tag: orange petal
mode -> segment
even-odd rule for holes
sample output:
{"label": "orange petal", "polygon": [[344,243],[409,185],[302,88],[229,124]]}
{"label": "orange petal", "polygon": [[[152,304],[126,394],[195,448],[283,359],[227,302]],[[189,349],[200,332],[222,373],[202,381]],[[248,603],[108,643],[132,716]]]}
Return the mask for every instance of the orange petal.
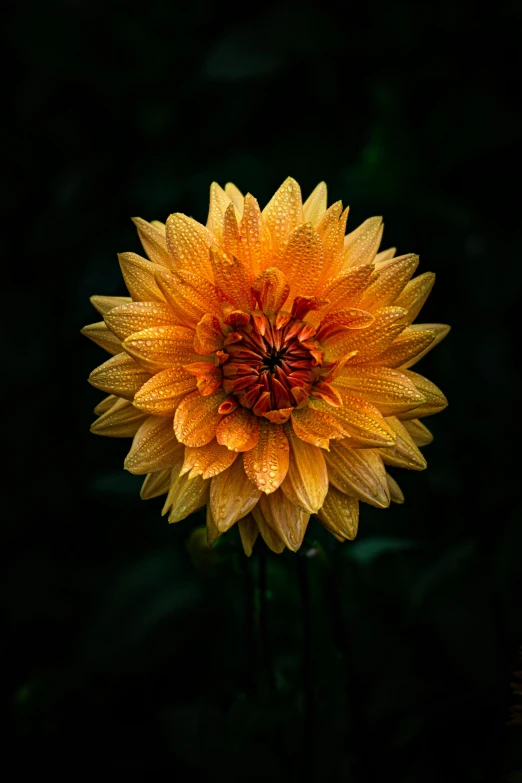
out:
{"label": "orange petal", "polygon": [[358,528],[359,510],[359,502],[355,497],[347,495],[337,490],[334,486],[330,486],[329,491],[322,507],[318,513],[318,517],[321,523],[334,535],[343,540],[353,540],[356,536]]}
{"label": "orange petal", "polygon": [[310,406],[321,411],[327,410],[337,423],[351,438],[350,445],[356,448],[386,446],[394,443],[394,433],[376,407],[367,401],[339,389],[343,400],[343,406],[339,408],[332,408],[322,401],[314,399]]}
{"label": "orange petal", "polygon": [[310,513],[295,505],[279,488],[277,491],[268,495],[262,494],[258,504],[265,520],[289,549],[295,552],[300,548],[305,534],[310,516]]}
{"label": "orange petal", "polygon": [[98,416],[104,413],[112,408],[118,400],[120,398],[114,395],[110,395],[106,397],[95,407],[93,412]]}
{"label": "orange petal", "polygon": [[412,254],[408,254],[396,258],[389,262],[381,269],[377,278],[365,291],[360,303],[360,306],[365,309],[373,310],[393,304],[417,268],[419,261],[418,255]]}
{"label": "orange petal", "polygon": [[376,364],[397,368],[405,366],[409,366],[410,362],[414,363],[417,357],[426,349],[430,348],[435,339],[435,330],[417,329],[414,327],[408,327],[398,335],[395,338],[378,356],[372,357],[372,361]]}
{"label": "orange petal", "polygon": [[90,302],[103,317],[113,309],[124,304],[129,304],[132,300],[130,297],[104,296],[95,295],[90,297]]}
{"label": "orange petal", "polygon": [[171,419],[150,416],[143,423],[134,437],[133,444],[124,464],[124,468],[135,474],[142,474],[159,471],[173,466],[175,462],[183,453],[183,447],[177,440],[173,432]]}
{"label": "orange petal", "polygon": [[145,500],[155,498],[167,493],[170,487],[172,470],[170,467],[163,470],[148,474],[143,482],[140,493],[140,497]]}
{"label": "orange petal", "polygon": [[289,177],[283,183],[263,210],[263,221],[269,230],[272,241],[274,254],[292,230],[304,222],[300,186],[293,178]]}
{"label": "orange petal", "polygon": [[123,353],[113,357],[91,372],[88,383],[101,390],[131,400],[144,383],[150,379],[150,374],[131,357]]}
{"label": "orange petal", "polygon": [[342,399],[337,389],[326,382],[318,382],[313,387],[311,392],[312,396],[321,398],[334,407],[340,407],[342,404]]}
{"label": "orange petal", "polygon": [[194,331],[184,327],[171,325],[150,328],[131,335],[124,341],[123,346],[126,352],[135,359],[145,368],[154,372],[167,368],[175,364],[187,364],[200,358],[193,349]]}
{"label": "orange petal", "polygon": [[292,502],[310,513],[316,513],[322,505],[328,489],[328,478],[325,460],[321,449],[297,437],[291,426],[287,425],[284,430],[289,442],[290,450],[289,470],[280,488]]}
{"label": "orange petal", "polygon": [[234,204],[231,202],[228,206],[225,212],[224,219],[223,237],[222,244],[223,249],[228,256],[235,256],[239,258],[241,250],[240,243],[240,234],[236,210]]}
{"label": "orange petal", "polygon": [[210,502],[213,517],[216,525],[220,532],[224,532],[239,520],[248,514],[258,502],[261,493],[249,479],[244,469],[242,460],[237,459],[229,468],[211,479]]}
{"label": "orange petal", "polygon": [[344,264],[345,268],[372,263],[378,250],[382,237],[383,228],[382,217],[372,217],[363,222],[360,226],[344,238]]}
{"label": "orange petal", "polygon": [[346,390],[374,404],[384,416],[396,414],[412,410],[425,401],[425,397],[405,374],[386,367],[367,365],[348,365],[343,371],[335,384],[339,390]]}
{"label": "orange petal", "polygon": [[220,315],[220,305],[218,293],[214,285],[204,278],[195,276],[186,272],[182,275],[163,271],[156,274],[157,283],[176,318],[178,322],[186,326],[195,326],[205,314],[210,313]]}
{"label": "orange petal", "polygon": [[235,257],[229,258],[221,249],[214,245],[210,252],[211,263],[215,284],[219,289],[224,300],[241,309],[250,309],[254,307],[254,298],[251,291],[252,277],[251,271],[245,263]]}
{"label": "orange petal", "polygon": [[349,352],[357,350],[357,355],[353,360],[355,364],[365,363],[374,360],[382,354],[404,328],[404,324],[400,322],[406,312],[403,308],[388,307],[374,312],[375,320],[371,325],[364,329],[350,331],[346,334],[342,333],[330,338],[326,348],[326,357],[328,361],[337,359]]}
{"label": "orange petal", "polygon": [[312,192],[306,201],[303,206],[303,217],[304,221],[316,225],[327,209],[327,187],[325,182],[320,182]]}
{"label": "orange petal", "polygon": [[411,330],[417,331],[431,331],[435,332],[435,339],[420,353],[408,360],[405,364],[401,365],[404,370],[414,365],[445,338],[449,332],[451,328],[449,325],[441,324],[433,324],[416,324],[410,327]]}
{"label": "orange petal", "polygon": [[207,504],[206,511],[206,525],[207,543],[209,547],[213,545],[218,538],[219,538],[221,534],[215,523],[212,513],[210,504]]}
{"label": "orange petal", "polygon": [[425,425],[419,419],[411,419],[413,420],[402,421],[405,427],[417,447],[422,447],[430,444],[433,440],[433,435]]}
{"label": "orange petal", "polygon": [[289,236],[285,245],[284,257],[281,264],[293,295],[298,292],[302,295],[314,296],[323,268],[323,248],[320,236],[310,223],[306,223],[295,228]]}
{"label": "orange petal", "polygon": [[173,260],[173,267],[181,273],[187,272],[197,277],[205,277],[212,281],[212,272],[209,259],[209,248],[215,240],[211,232],[195,220],[181,213],[175,213],[170,215],[166,222],[166,237],[168,249]]}
{"label": "orange petal", "polygon": [[365,329],[373,323],[375,319],[373,315],[367,311],[356,308],[347,308],[340,311],[330,312],[323,318],[319,325],[316,335],[316,339],[323,343],[329,340],[335,335],[341,333],[349,337],[349,329]]}
{"label": "orange petal", "polygon": [[333,444],[330,452],[325,455],[330,483],[342,492],[379,508],[385,508],[389,506],[390,500],[389,493],[383,461],[375,449],[355,449],[348,446],[346,441],[341,441]]}
{"label": "orange petal", "polygon": [[216,434],[217,442],[233,452],[246,452],[253,448],[257,443],[259,436],[259,420],[251,411],[243,407],[239,407],[221,420],[217,429]]}
{"label": "orange petal", "polygon": [[230,182],[225,185],[225,191],[234,204],[240,216],[243,215],[244,210],[244,206],[246,199],[236,185]]}
{"label": "orange petal", "polygon": [[104,321],[101,321],[84,327],[81,331],[82,334],[113,355],[123,352],[121,341],[106,325]]}
{"label": "orange petal", "polygon": [[435,273],[427,272],[418,276],[409,282],[394,302],[395,305],[405,308],[408,312],[406,317],[408,323],[412,323],[418,315],[429,295],[433,287],[435,280]]}
{"label": "orange petal", "polygon": [[259,504],[254,507],[252,511],[252,515],[258,527],[260,533],[265,543],[273,553],[279,554],[286,548],[284,543],[275,531],[265,520],[263,513]]}
{"label": "orange petal", "polygon": [[141,243],[149,259],[153,262],[168,269],[173,265],[167,247],[165,233],[154,225],[140,218],[133,218],[133,222],[135,223]]}
{"label": "orange petal", "polygon": [[111,437],[133,437],[147,417],[147,415],[136,408],[131,402],[124,399],[117,399],[114,405],[107,411],[100,416],[91,426],[90,431],[95,434]]}
{"label": "orange petal", "polygon": [[279,312],[287,298],[290,290],[286,277],[280,270],[274,267],[269,267],[256,278],[252,285],[252,291],[261,309],[269,315],[273,315]]}
{"label": "orange petal", "polygon": [[212,478],[228,468],[234,461],[237,457],[237,453],[229,451],[226,447],[219,445],[216,440],[213,440],[204,446],[195,448],[186,446],[183,465],[180,474],[189,473],[189,480],[199,475],[206,479]]}
{"label": "orange petal", "polygon": [[392,428],[396,436],[395,444],[388,448],[378,449],[378,452],[385,464],[413,470],[424,470],[427,466],[426,460],[417,447],[405,426],[395,417],[388,417],[386,420],[388,425]]}
{"label": "orange petal", "polygon": [[142,411],[157,416],[173,417],[178,406],[187,395],[195,391],[196,381],[180,364],[158,373],[142,386],[135,396],[134,401],[135,406]]}
{"label": "orange petal", "polygon": [[309,312],[314,311],[318,312],[330,304],[329,300],[323,297],[296,296],[293,302],[291,314],[296,320],[302,320],[307,316]]}
{"label": "orange petal", "polygon": [[205,362],[197,362],[188,365],[184,365],[184,369],[189,373],[197,378],[197,388],[202,396],[208,396],[212,394],[221,386],[222,380],[222,373],[220,368],[213,364]]}
{"label": "orange petal", "polygon": [[447,399],[441,390],[433,383],[421,375],[408,370],[402,370],[403,373],[415,387],[420,394],[424,396],[424,401],[417,407],[404,414],[399,414],[401,419],[406,418],[416,418],[432,415],[441,411],[447,407],[448,403]]}
{"label": "orange petal", "polygon": [[196,326],[196,333],[194,343],[194,348],[198,354],[207,355],[223,348],[224,344],[224,337],[219,320],[216,316],[207,313]]}
{"label": "orange petal", "polygon": [[363,265],[352,268],[342,273],[330,281],[326,281],[323,287],[322,295],[330,301],[329,305],[324,309],[327,311],[337,311],[345,309],[348,307],[356,307],[362,297],[363,293],[370,283],[375,273],[372,266],[367,266]]}
{"label": "orange petal", "polygon": [[390,495],[390,501],[399,504],[404,504],[404,496],[399,486],[393,477],[386,472],[386,478]]}
{"label": "orange petal", "polygon": [[223,237],[223,227],[225,212],[231,201],[229,195],[214,181],[210,187],[210,197],[209,210],[207,224],[207,228],[214,236],[216,241],[221,244]]}
{"label": "orange petal", "polygon": [[105,323],[122,341],[131,335],[148,328],[170,325],[181,325],[174,315],[171,309],[166,303],[154,302],[130,302],[110,310],[105,317]]}
{"label": "orange petal", "polygon": [[346,437],[347,433],[344,428],[329,412],[315,409],[309,406],[301,409],[295,410],[291,420],[294,431],[298,438],[306,442],[324,449],[329,449],[329,439],[337,439]]}
{"label": "orange petal", "polygon": [[117,255],[126,286],[131,296],[134,301],[149,301],[164,302],[165,299],[156,282],[155,277],[156,272],[163,271],[164,267],[153,263],[145,259],[134,253],[128,252]]}
{"label": "orange petal", "polygon": [[256,277],[267,264],[272,255],[271,240],[267,227],[263,225],[261,212],[257,201],[251,194],[247,194],[244,201],[244,210],[240,230],[241,238],[239,251],[241,260],[247,263]]}
{"label": "orange petal", "polygon": [[316,226],[318,234],[320,235],[324,251],[324,258],[323,271],[321,277],[321,281],[331,279],[336,276],[342,271],[343,263],[344,238],[349,209],[342,211],[342,202],[339,201],[332,205],[323,216]]}
{"label": "orange petal", "polygon": [[190,480],[188,476],[179,474],[179,461],[172,472],[172,477],[169,492],[164,506],[162,512],[163,515],[169,513],[168,519],[169,523],[175,523],[182,520],[207,504],[209,499],[210,481],[203,479],[200,475]]}
{"label": "orange petal", "polygon": [[238,527],[245,555],[249,558],[251,556],[255,542],[259,534],[259,529],[251,513],[249,515],[238,521]]}
{"label": "orange petal", "polygon": [[219,406],[227,396],[221,389],[209,396],[201,396],[198,392],[194,392],[184,398],[178,407],[174,419],[174,430],[178,439],[186,445],[194,447],[203,446],[211,441],[215,436],[217,427],[222,416],[218,413]]}
{"label": "orange petal", "polygon": [[274,492],[283,481],[288,471],[289,459],[289,444],[281,425],[273,424],[262,418],[259,421],[259,436],[257,444],[249,451],[244,454],[243,461],[246,472],[249,478],[258,489],[267,494]]}

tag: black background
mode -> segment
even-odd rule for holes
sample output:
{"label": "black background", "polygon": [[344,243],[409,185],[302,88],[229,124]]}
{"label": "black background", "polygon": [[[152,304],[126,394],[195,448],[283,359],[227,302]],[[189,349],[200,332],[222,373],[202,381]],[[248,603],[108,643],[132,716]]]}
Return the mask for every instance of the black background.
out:
{"label": "black background", "polygon": [[[9,472],[3,487],[3,586],[7,745],[20,771],[36,768],[78,775],[84,770],[169,771],[179,779],[296,780],[306,775],[341,781],[501,781],[520,764],[521,729],[505,727],[513,695],[509,687],[522,638],[518,309],[522,277],[519,245],[521,129],[519,59],[521,4],[415,3],[241,5],[204,0],[182,3],[28,0],[6,13],[4,92],[7,137],[2,150],[3,186],[4,360],[3,448]],[[180,210],[205,222],[210,181],[232,181],[264,203],[289,174],[299,180],[305,196],[322,178],[328,182],[330,199],[351,204],[350,227],[371,215],[385,215],[385,245],[421,253],[421,269],[437,272],[436,286],[423,314],[424,320],[452,323],[452,333],[418,368],[445,390],[451,406],[428,423],[435,433],[425,473],[396,472],[407,502],[383,512],[364,505],[356,543],[339,546],[312,524],[301,556],[267,556],[268,589],[263,603],[258,582],[262,545],[245,569],[235,529],[210,553],[201,542],[201,515],[170,527],[160,515],[161,500],[139,501],[140,480],[121,469],[128,443],[88,434],[99,392],[88,386],[86,376],[106,355],[78,333],[81,326],[98,319],[87,298],[92,294],[124,294],[116,252],[140,249],[130,215],[162,220]],[[306,644],[299,585],[310,584],[312,641]],[[266,611],[266,627],[260,636],[251,624]]]}

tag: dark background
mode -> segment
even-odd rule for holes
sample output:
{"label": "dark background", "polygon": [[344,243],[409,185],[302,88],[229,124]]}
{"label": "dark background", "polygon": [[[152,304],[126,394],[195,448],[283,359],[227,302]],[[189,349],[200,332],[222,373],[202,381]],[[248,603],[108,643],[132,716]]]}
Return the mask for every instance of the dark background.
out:
{"label": "dark background", "polygon": [[[415,5],[404,3],[245,5],[199,0],[184,3],[29,0],[4,15],[8,61],[3,80],[7,138],[2,147],[4,229],[2,233],[4,336],[3,446],[8,468],[2,494],[4,649],[6,747],[21,772],[34,768],[77,775],[84,770],[169,771],[177,779],[300,780],[307,775],[353,783],[396,779],[408,783],[503,781],[520,763],[521,728],[506,726],[513,695],[509,687],[522,639],[519,376],[520,239],[520,3]],[[421,253],[421,269],[439,276],[424,319],[451,323],[454,331],[418,368],[446,392],[450,407],[428,423],[436,434],[426,473],[395,472],[407,501],[384,512],[363,505],[357,542],[341,546],[312,524],[302,555],[266,555],[268,590],[259,590],[263,546],[245,567],[235,529],[209,554],[201,540],[201,515],[170,527],[160,513],[162,500],[139,501],[140,480],[121,469],[129,442],[90,436],[91,411],[101,397],[85,380],[106,355],[78,333],[81,326],[98,319],[87,298],[92,294],[124,294],[116,252],[140,249],[130,215],[161,219],[178,210],[205,222],[209,182],[231,180],[264,203],[289,174],[298,179],[305,195],[324,178],[331,198],[351,205],[351,228],[370,215],[385,215],[385,245]]]}

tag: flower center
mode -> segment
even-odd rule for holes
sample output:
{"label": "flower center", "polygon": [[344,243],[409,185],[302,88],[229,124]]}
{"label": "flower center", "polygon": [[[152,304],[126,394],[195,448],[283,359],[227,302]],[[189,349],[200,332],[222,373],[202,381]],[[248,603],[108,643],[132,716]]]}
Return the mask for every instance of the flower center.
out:
{"label": "flower center", "polygon": [[310,394],[314,384],[319,378],[323,357],[323,353],[318,342],[313,339],[316,329],[309,324],[294,318],[289,314],[280,312],[277,317],[269,318],[260,310],[251,312],[245,324],[245,315],[240,323],[233,313],[227,320],[233,330],[227,337],[222,355],[224,380],[223,387],[227,393],[233,393],[241,405],[250,409],[258,416],[264,416],[274,421],[283,421],[289,418],[293,408],[303,402]]}

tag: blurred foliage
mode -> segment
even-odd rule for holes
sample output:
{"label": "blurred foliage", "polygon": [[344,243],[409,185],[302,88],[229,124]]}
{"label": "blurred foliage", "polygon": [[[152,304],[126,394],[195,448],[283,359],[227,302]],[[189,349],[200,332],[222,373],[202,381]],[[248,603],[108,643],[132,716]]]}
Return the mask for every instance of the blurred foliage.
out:
{"label": "blurred foliage", "polygon": [[[367,4],[293,2],[242,8],[201,0],[182,4],[53,0],[9,7],[4,19],[11,78],[2,196],[10,227],[0,239],[9,294],[2,299],[4,325],[16,324],[17,341],[3,339],[11,384],[3,408],[11,476],[4,486],[3,650],[8,726],[4,742],[18,769],[169,770],[180,778],[293,781],[304,777],[356,783],[393,779],[406,783],[501,782],[520,762],[521,730],[506,726],[512,697],[509,685],[522,638],[521,524],[519,486],[519,355],[516,322],[522,279],[516,170],[520,163],[520,3],[414,5],[407,2]],[[161,500],[139,501],[140,480],[119,470],[128,444],[89,435],[92,409],[101,396],[85,382],[90,369],[102,361],[102,351],[79,336],[79,327],[96,319],[88,295],[124,293],[115,253],[139,248],[129,215],[163,219],[174,210],[205,219],[209,183],[232,181],[264,202],[288,174],[300,180],[305,194],[321,179],[327,180],[331,199],[351,204],[350,226],[373,214],[385,214],[385,245],[421,253],[421,271],[436,270],[439,282],[425,309],[425,320],[449,322],[454,328],[448,340],[422,362],[422,370],[448,393],[450,408],[432,422],[436,442],[426,450],[430,468],[424,473],[397,475],[407,503],[384,512],[363,506],[359,539],[342,547],[312,524],[304,555],[261,556],[261,545],[247,564],[234,529],[209,552],[201,532],[202,515],[170,527],[160,515]],[[297,565],[306,570],[311,592],[311,643],[305,644]],[[266,566],[268,590],[260,591],[259,578]]]}

